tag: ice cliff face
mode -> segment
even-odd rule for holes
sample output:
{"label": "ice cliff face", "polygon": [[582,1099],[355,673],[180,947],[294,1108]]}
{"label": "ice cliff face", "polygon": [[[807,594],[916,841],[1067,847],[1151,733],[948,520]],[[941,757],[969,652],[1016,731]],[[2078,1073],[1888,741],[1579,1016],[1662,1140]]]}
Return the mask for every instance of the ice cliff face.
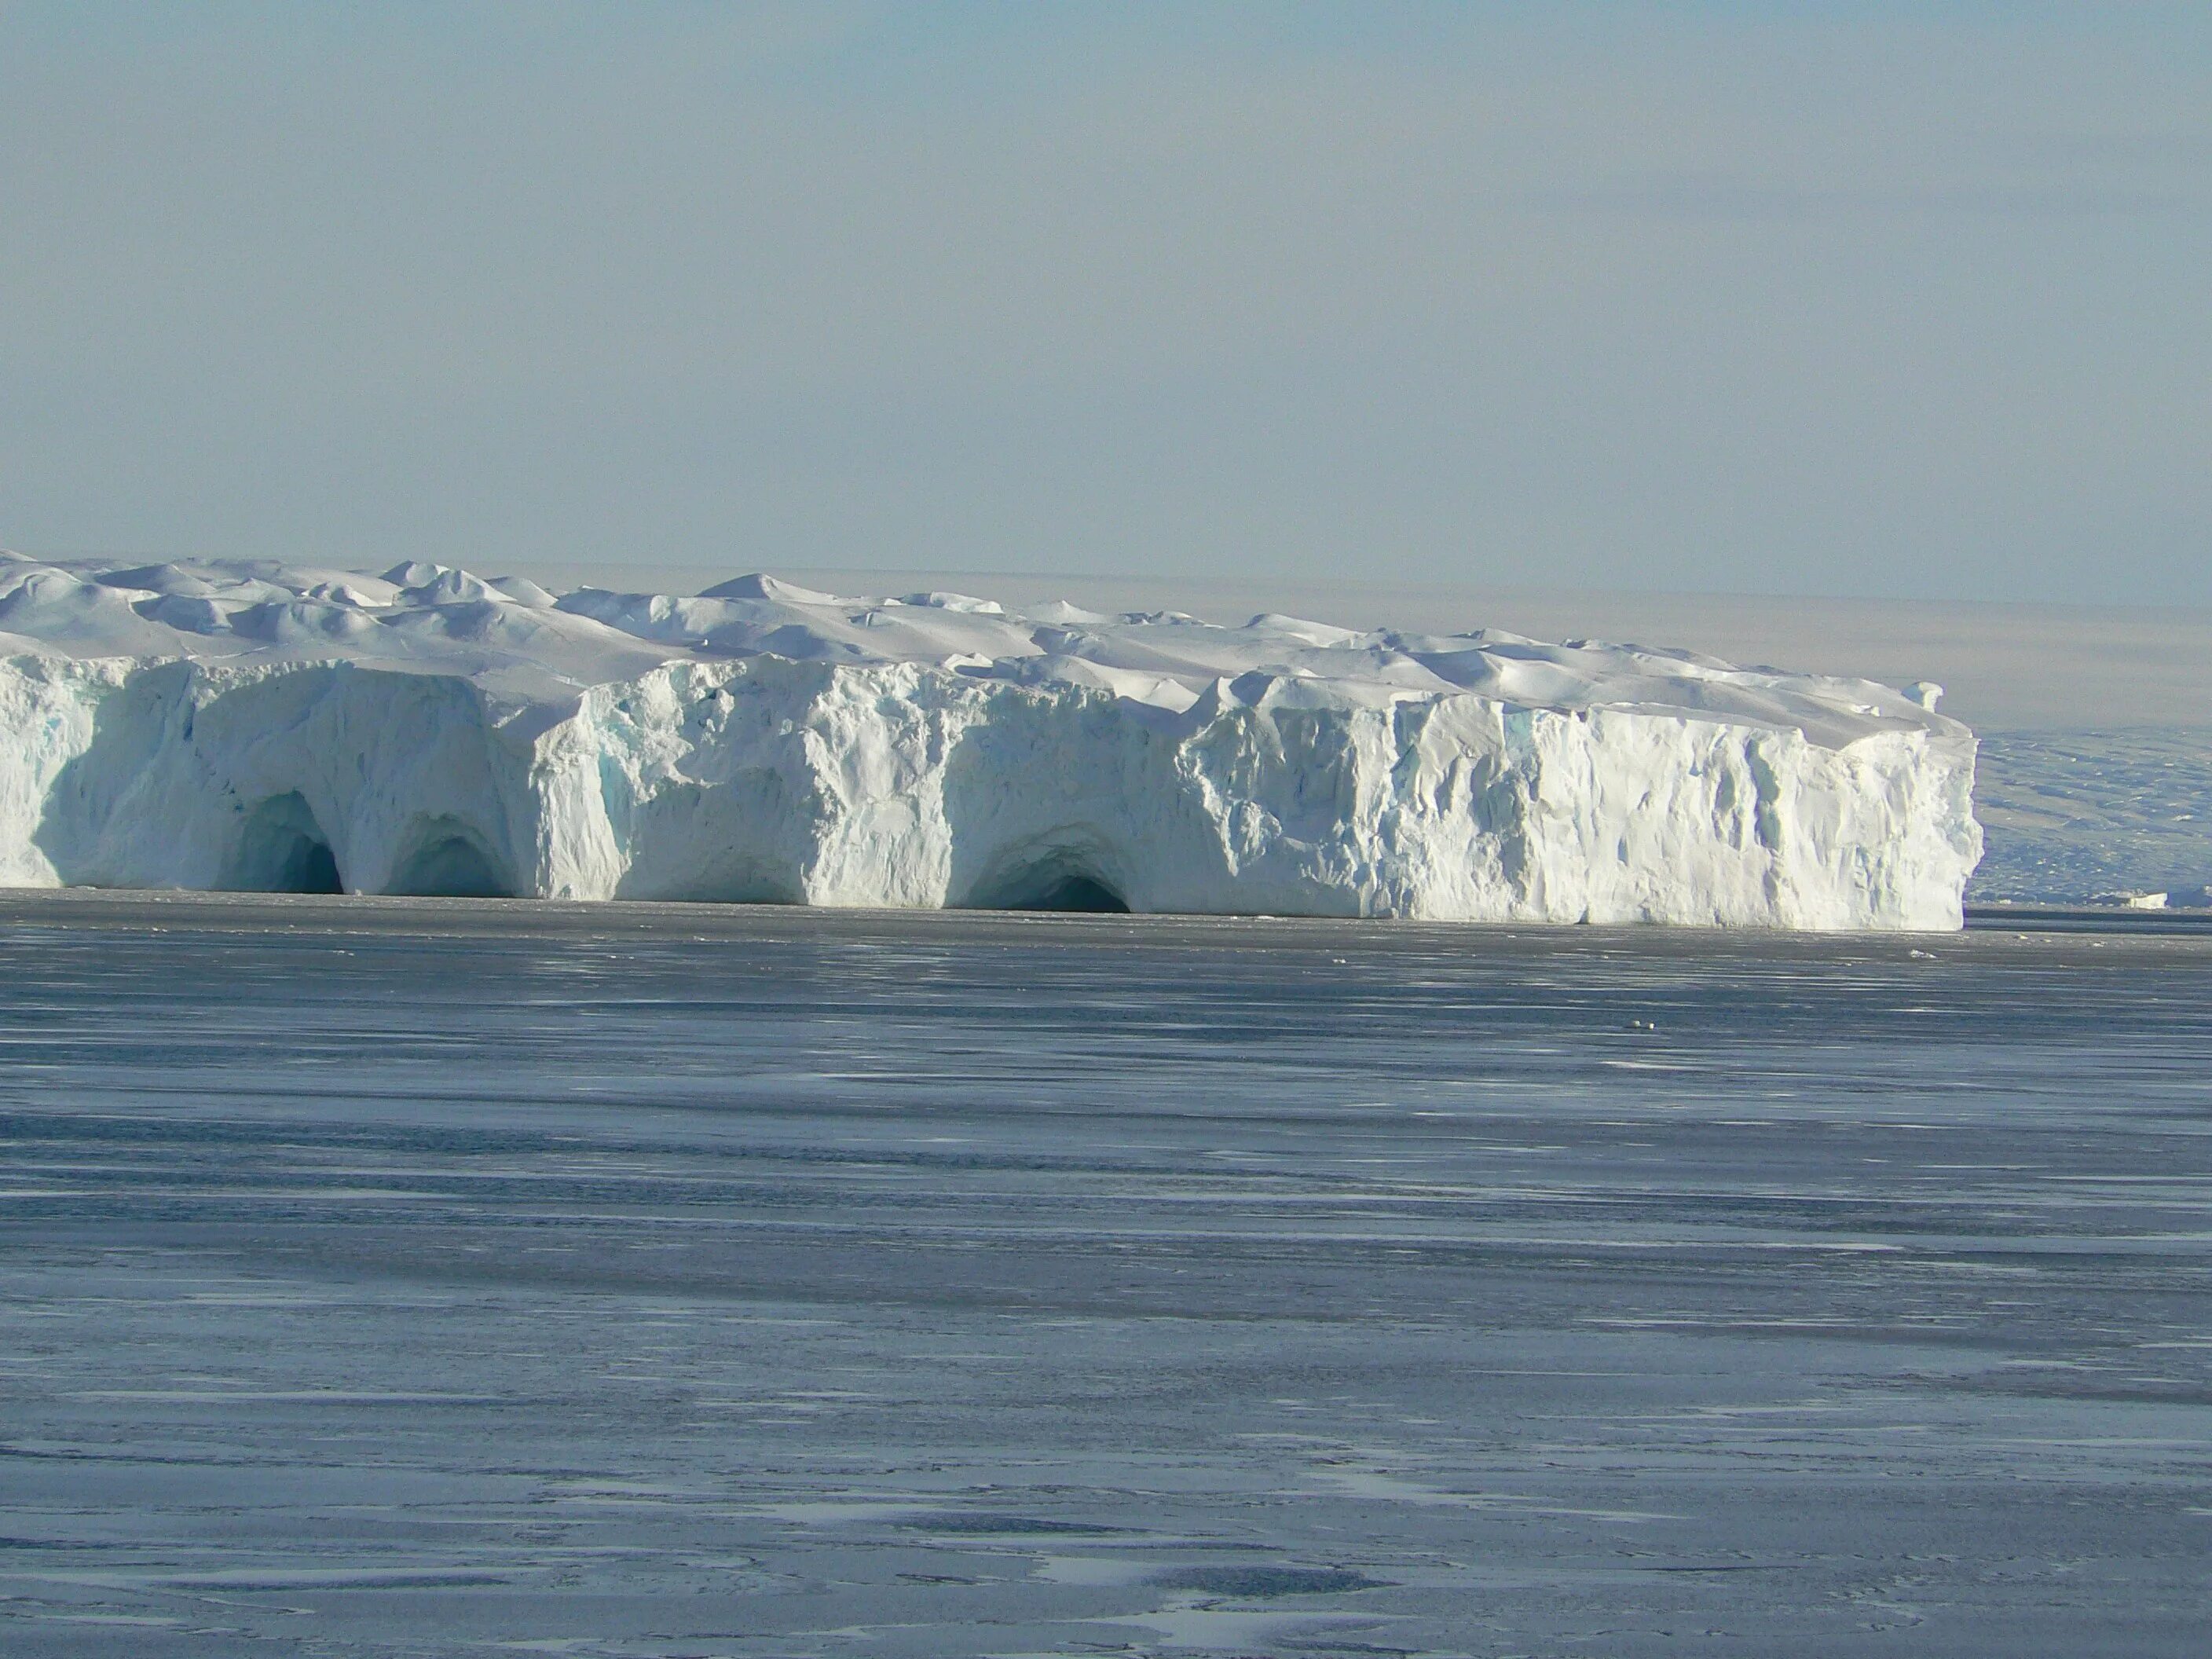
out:
{"label": "ice cliff face", "polygon": [[1358,634],[1272,615],[1231,629],[1172,613],[1106,617],[1060,605],[1025,617],[955,594],[845,600],[752,576],[688,599],[542,588],[414,564],[378,576],[248,563],[68,568],[0,557],[0,884],[786,902],[827,905],[1022,907],[1854,928],[1953,928],[1982,841],[1971,809],[1974,739],[1923,690],[1734,668],[1687,653],[1478,635]]}

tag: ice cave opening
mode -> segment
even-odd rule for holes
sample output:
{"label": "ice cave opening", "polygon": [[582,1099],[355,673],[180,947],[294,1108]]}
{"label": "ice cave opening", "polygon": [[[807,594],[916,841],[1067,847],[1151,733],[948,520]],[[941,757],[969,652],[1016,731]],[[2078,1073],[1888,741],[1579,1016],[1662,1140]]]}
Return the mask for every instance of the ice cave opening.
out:
{"label": "ice cave opening", "polygon": [[471,833],[453,819],[437,819],[423,826],[414,837],[414,850],[397,862],[385,891],[406,896],[515,897],[515,884],[504,878]]}
{"label": "ice cave opening", "polygon": [[295,791],[263,800],[246,817],[224,873],[222,886],[230,890],[305,894],[338,894],[344,890],[334,852],[307,802]]}
{"label": "ice cave opening", "polygon": [[1000,910],[1127,915],[1132,908],[1122,895],[1081,860],[1057,853],[1019,869],[1007,878],[981,887],[969,897],[968,908]]}

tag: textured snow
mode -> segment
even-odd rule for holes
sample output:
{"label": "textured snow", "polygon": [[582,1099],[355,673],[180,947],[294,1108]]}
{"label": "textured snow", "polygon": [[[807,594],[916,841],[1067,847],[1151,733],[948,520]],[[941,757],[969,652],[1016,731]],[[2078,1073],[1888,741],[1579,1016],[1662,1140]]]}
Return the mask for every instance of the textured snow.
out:
{"label": "textured snow", "polygon": [[2005,731],[1982,733],[1977,767],[1977,815],[1986,825],[1990,847],[1969,889],[1969,901],[2072,905],[2124,902],[2125,896],[2164,893],[2171,908],[2195,909],[2212,906],[2212,732],[2199,726],[2069,732]]}
{"label": "textured snow", "polygon": [[1360,633],[1271,613],[1231,629],[1171,611],[1104,615],[1058,604],[1023,615],[957,593],[853,600],[750,575],[691,597],[572,591],[422,563],[362,573],[230,561],[122,567],[0,561],[0,881],[11,884],[489,893],[921,907],[1073,905],[1142,910],[1846,927],[1954,927],[1982,839],[1972,814],[1973,735],[1934,709],[1938,689],[1732,667],[1696,653],[1504,634]]}

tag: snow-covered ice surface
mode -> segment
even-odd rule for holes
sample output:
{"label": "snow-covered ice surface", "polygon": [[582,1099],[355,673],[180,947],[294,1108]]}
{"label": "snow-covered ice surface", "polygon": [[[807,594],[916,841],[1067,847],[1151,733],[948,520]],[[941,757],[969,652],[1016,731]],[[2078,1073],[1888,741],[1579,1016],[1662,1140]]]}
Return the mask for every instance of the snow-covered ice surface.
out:
{"label": "snow-covered ice surface", "polygon": [[2078,904],[2127,894],[2166,894],[2174,907],[2212,906],[2212,728],[2133,728],[2103,731],[1985,731],[1980,733],[1975,808],[1989,837],[1987,853],[1968,890],[1971,901]]}
{"label": "snow-covered ice surface", "polygon": [[1873,935],[868,912],[53,893],[0,895],[0,1648],[11,1659],[234,1659],[242,1654],[901,1659],[1057,1654],[1170,1659],[1431,1655],[2201,1656],[2212,1445],[2212,933]]}
{"label": "snow-covered ice surface", "polygon": [[1127,908],[1141,911],[1745,925],[1821,929],[1954,927],[1982,841],[1972,811],[1972,734],[1933,709],[1934,690],[1731,666],[1693,653],[1591,642],[1548,645],[1508,634],[1361,633],[1273,614],[1228,629],[1174,612],[1102,614],[1054,604],[1020,615],[955,593],[851,600],[750,576],[685,598],[542,587],[417,564],[379,575],[243,562],[117,567],[14,560],[0,570],[0,883],[781,902],[831,906]]}

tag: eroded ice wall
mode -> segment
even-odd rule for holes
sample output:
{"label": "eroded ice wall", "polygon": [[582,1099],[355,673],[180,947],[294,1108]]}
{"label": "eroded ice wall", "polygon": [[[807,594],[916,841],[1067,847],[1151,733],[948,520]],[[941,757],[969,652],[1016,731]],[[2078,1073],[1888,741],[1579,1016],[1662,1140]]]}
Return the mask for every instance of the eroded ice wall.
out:
{"label": "eroded ice wall", "polygon": [[1178,617],[1012,616],[957,595],[848,602],[752,579],[696,599],[544,592],[416,566],[379,578],[262,566],[72,569],[0,564],[0,879],[15,884],[550,896],[932,907],[949,905],[1839,927],[1952,927],[1980,842],[1971,809],[1972,737],[1914,698],[1869,684],[1740,670],[1684,654],[1480,635],[1361,635],[1272,617],[1232,630]]}

